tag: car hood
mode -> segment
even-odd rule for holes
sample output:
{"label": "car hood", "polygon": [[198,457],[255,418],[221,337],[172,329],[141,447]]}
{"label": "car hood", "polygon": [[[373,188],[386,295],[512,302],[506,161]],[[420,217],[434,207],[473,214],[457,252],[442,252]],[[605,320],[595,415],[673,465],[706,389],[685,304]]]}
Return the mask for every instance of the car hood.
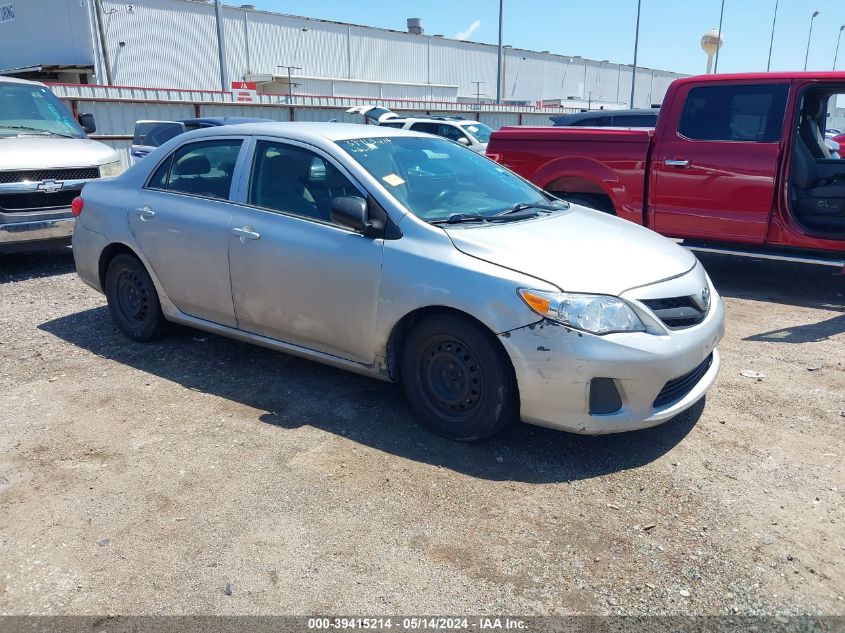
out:
{"label": "car hood", "polygon": [[20,136],[0,138],[0,170],[37,169],[94,166],[116,161],[120,158],[113,149],[99,142],[84,138],[76,139],[48,136]]}
{"label": "car hood", "polygon": [[565,291],[618,295],[629,289],[654,283],[686,273],[696,265],[696,259],[690,252],[656,233],[627,221],[594,210],[572,205],[569,210],[529,220],[497,224],[444,226],[455,247],[466,254],[546,281]]}

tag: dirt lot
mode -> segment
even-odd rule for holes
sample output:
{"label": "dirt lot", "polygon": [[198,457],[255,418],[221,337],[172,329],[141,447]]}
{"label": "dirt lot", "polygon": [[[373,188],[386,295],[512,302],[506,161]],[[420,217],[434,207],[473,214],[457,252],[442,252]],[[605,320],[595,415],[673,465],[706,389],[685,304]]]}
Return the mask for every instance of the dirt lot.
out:
{"label": "dirt lot", "polygon": [[[587,438],[523,425],[489,442],[463,446],[430,435],[412,417],[400,388],[195,331],[180,328],[161,344],[133,345],[113,328],[103,298],[77,280],[69,253],[0,257],[0,613],[28,614],[169,613],[517,613],[521,614],[784,613],[845,614],[845,279],[823,269],[713,257],[701,258],[726,298],[728,323],[721,378],[703,406],[656,429],[619,436]],[[766,374],[760,381],[739,375],[746,368]]]}

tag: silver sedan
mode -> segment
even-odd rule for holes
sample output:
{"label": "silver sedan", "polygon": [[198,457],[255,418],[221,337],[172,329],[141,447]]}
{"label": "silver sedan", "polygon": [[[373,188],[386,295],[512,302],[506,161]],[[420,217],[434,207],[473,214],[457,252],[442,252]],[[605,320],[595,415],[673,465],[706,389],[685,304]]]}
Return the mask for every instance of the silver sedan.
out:
{"label": "silver sedan", "polygon": [[429,135],[361,125],[262,122],[203,130],[176,137],[119,177],[88,184],[72,207],[78,218],[72,244],[79,277],[105,295],[115,324],[133,341],[150,341],[162,335],[168,322],[176,322],[390,381],[402,381],[413,410],[432,430],[460,441],[489,436],[518,420],[586,434],[618,432],[658,425],[697,403],[715,381],[720,363],[716,347],[724,332],[722,304],[705,271],[690,252],[648,230],[603,213],[558,201],[498,164],[453,142]]}

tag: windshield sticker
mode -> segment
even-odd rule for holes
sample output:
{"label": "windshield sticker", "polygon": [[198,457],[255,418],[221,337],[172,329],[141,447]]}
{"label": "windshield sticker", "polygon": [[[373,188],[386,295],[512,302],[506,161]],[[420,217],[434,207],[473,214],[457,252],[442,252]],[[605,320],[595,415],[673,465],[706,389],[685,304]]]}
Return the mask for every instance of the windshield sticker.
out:
{"label": "windshield sticker", "polygon": [[394,187],[399,186],[406,182],[399,176],[392,173],[382,177],[382,180]]}

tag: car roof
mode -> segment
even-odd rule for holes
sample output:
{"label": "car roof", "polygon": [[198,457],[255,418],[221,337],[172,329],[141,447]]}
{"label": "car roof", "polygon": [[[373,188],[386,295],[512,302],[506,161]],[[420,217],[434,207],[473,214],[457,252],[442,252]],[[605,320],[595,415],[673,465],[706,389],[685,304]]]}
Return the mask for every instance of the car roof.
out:
{"label": "car roof", "polygon": [[430,136],[423,133],[403,130],[384,126],[349,123],[319,122],[257,122],[232,125],[230,130],[226,130],[231,126],[221,126],[191,131],[176,138],[185,139],[224,135],[228,133],[240,135],[260,136],[262,135],[283,137],[291,140],[312,141],[335,141],[379,137],[387,137],[400,136],[411,137]]}
{"label": "car roof", "polygon": [[4,76],[0,75],[0,83],[9,83],[24,84],[46,86],[42,82],[32,81],[8,76]]}
{"label": "car roof", "polygon": [[215,126],[219,126],[231,124],[240,124],[258,122],[272,122],[273,119],[249,117],[202,117],[180,120],[179,122],[186,124],[203,124]]}
{"label": "car roof", "polygon": [[643,108],[641,109],[595,110],[581,112],[571,113],[549,117],[554,121],[576,121],[595,118],[603,116],[655,116],[659,113],[659,109],[655,108]]}

